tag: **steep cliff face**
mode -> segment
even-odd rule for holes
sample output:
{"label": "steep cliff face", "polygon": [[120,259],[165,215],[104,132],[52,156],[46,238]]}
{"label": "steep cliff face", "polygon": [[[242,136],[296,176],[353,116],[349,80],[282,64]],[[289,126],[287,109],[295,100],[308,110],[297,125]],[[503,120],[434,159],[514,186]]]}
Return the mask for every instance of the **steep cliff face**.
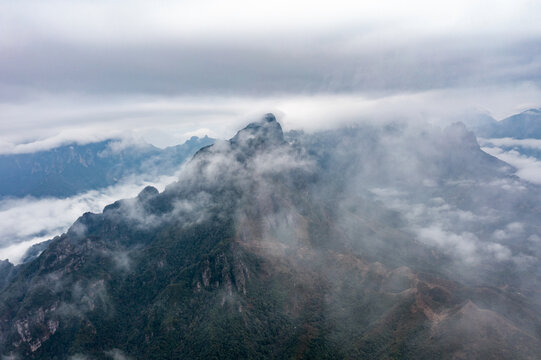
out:
{"label": "steep cliff face", "polygon": [[[467,278],[466,284],[453,277],[454,264],[452,256],[420,240],[405,224],[407,219],[372,195],[369,189],[376,183],[375,172],[368,171],[369,159],[353,163],[369,147],[376,162],[383,168],[390,157],[377,146],[384,141],[361,130],[370,140],[369,145],[354,143],[360,136],[336,140],[337,133],[285,136],[273,115],[267,115],[259,122],[250,124],[229,141],[219,142],[198,152],[184,168],[177,183],[172,184],[160,193],[150,186],[133,199],[121,200],[107,206],[101,214],[84,214],[67,233],[54,239],[39,257],[19,267],[15,276],[0,294],[0,354],[17,354],[25,358],[67,358],[75,353],[103,359],[114,350],[136,358],[427,358],[512,358],[535,359],[541,355],[540,338],[541,311],[537,302],[517,291],[517,283]],[[445,151],[425,160],[432,166],[445,157]],[[380,178],[380,184],[396,184],[398,178]],[[474,176],[469,170],[452,180]],[[404,183],[408,190],[416,180]],[[489,157],[484,167],[494,162]],[[473,145],[470,151],[481,151]]]}

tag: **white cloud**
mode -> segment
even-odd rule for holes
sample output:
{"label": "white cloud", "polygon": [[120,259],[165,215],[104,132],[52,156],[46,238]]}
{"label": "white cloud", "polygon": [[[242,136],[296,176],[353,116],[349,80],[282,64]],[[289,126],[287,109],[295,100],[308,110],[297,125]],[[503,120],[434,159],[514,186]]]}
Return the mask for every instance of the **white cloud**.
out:
{"label": "white cloud", "polygon": [[483,147],[482,150],[493,156],[497,157],[499,159],[508,163],[517,169],[516,175],[525,180],[537,184],[541,184],[541,161],[535,158],[520,154],[518,151],[514,150],[506,151],[497,147]]}
{"label": "white cloud", "polygon": [[255,2],[245,0],[221,1],[164,1],[150,3],[142,1],[0,1],[0,53],[10,55],[0,56],[0,153],[31,152],[71,141],[86,142],[131,132],[160,146],[172,145],[195,133],[227,138],[253,113],[280,112],[285,128],[320,129],[357,120],[402,117],[438,122],[473,109],[488,110],[497,117],[509,115],[528,106],[538,106],[541,97],[538,40],[541,35],[541,24],[537,18],[541,6],[529,0],[509,1],[440,1],[414,0],[405,7],[401,1],[291,1]]}
{"label": "white cloud", "polygon": [[268,112],[275,112],[285,130],[300,129],[311,131],[328,129],[353,123],[372,121],[377,122],[400,119],[415,122],[447,123],[457,120],[464,112],[490,108],[495,115],[507,116],[517,111],[516,104],[528,99],[532,100],[541,98],[541,89],[531,85],[521,85],[496,89],[486,88],[467,88],[414,92],[405,94],[370,96],[361,93],[342,94],[282,95],[254,97],[236,96],[225,97],[211,96],[189,97],[125,96],[107,97],[60,95],[39,97],[32,100],[13,103],[0,103],[0,112],[6,121],[0,121],[0,153],[26,153],[47,149],[71,142],[86,143],[113,137],[141,138],[160,147],[181,143],[193,135],[207,135],[219,138],[229,138],[245,124]]}
{"label": "white cloud", "polygon": [[458,234],[444,230],[436,225],[432,225],[431,227],[419,228],[416,230],[420,240],[432,246],[436,245],[447,253],[450,253],[466,263],[470,264],[475,263],[479,260],[478,247],[479,239],[473,234],[469,232],[465,232]]}
{"label": "white cloud", "polygon": [[493,138],[489,139],[483,138],[478,138],[480,145],[486,147],[518,147],[523,148],[536,149],[541,150],[541,139],[525,139],[503,138]]}
{"label": "white cloud", "polygon": [[52,234],[51,236],[31,237],[31,239],[19,242],[0,248],[0,259],[4,260],[6,259],[10,261],[11,263],[15,264],[19,264],[26,251],[33,245],[43,242],[52,238]]}
{"label": "white cloud", "polygon": [[479,225],[490,227],[500,221],[498,216],[488,207],[482,212],[475,213],[458,208],[449,204],[441,197],[431,198],[422,203],[410,200],[407,193],[388,188],[372,189],[372,193],[387,206],[400,212],[408,222],[410,228],[416,235],[420,241],[430,246],[435,247],[446,254],[450,255],[460,264],[474,266],[486,261],[505,261],[512,260],[519,262],[522,254],[514,256],[509,248],[500,242],[522,235],[524,231],[524,224],[517,222],[512,222],[506,225],[504,229],[495,230],[491,239],[480,235]]}
{"label": "white cloud", "polygon": [[85,212],[101,212],[104,206],[122,198],[128,198],[133,197],[147,185],[152,185],[162,189],[168,184],[175,180],[177,176],[162,176],[152,183],[135,178],[127,179],[121,184],[101,189],[90,191],[67,198],[51,198],[35,199],[30,197],[19,199],[11,199],[0,201],[0,259],[8,259],[12,262],[18,263],[26,250],[32,245],[49,239],[66,231],[73,222]]}

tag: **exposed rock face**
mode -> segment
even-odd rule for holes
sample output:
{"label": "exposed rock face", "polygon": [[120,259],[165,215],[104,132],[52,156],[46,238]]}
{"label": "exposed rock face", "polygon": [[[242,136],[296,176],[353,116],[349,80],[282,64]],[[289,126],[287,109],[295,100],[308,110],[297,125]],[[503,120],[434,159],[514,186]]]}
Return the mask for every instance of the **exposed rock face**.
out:
{"label": "exposed rock face", "polygon": [[48,340],[53,335],[54,335],[59,325],[59,319],[54,316],[56,309],[56,304],[54,304],[49,308],[38,308],[36,312],[29,314],[26,318],[15,321],[14,325],[19,336],[19,340],[13,344],[17,347],[24,345],[29,347],[31,352],[34,352],[40,348],[43,342]]}

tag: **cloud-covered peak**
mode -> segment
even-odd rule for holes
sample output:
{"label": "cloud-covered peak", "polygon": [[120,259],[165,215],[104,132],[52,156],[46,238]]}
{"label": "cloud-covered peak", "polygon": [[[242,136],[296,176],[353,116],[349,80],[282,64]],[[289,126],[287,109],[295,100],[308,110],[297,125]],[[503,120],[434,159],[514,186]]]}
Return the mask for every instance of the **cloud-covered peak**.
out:
{"label": "cloud-covered peak", "polygon": [[237,146],[250,148],[254,150],[271,145],[279,145],[284,143],[283,129],[272,113],[268,113],[263,116],[261,120],[256,122],[251,123],[237,133],[230,141],[233,146]]}
{"label": "cloud-covered peak", "polygon": [[445,136],[450,142],[453,146],[457,145],[474,149],[478,149],[479,145],[476,138],[474,133],[471,131],[469,131],[465,124],[461,122],[457,122],[450,125],[444,129]]}
{"label": "cloud-covered peak", "polygon": [[265,121],[269,123],[276,122],[276,118],[273,113],[268,113],[263,116],[263,121]]}
{"label": "cloud-covered peak", "polygon": [[159,194],[159,192],[155,187],[148,185],[150,186],[146,186],[137,196],[138,200],[143,201],[145,201]]}

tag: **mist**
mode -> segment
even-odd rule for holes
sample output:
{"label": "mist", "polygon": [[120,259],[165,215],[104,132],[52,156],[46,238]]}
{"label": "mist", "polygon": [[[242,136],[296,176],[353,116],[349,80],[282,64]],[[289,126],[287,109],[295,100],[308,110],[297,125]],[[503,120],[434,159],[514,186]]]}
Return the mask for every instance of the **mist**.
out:
{"label": "mist", "polygon": [[[23,166],[16,159],[30,158],[21,176],[34,180],[49,177],[65,191],[71,184],[66,175],[97,174],[83,155],[92,159],[113,154],[107,167],[127,166],[140,148],[153,154],[197,136],[209,136],[201,149],[180,166],[175,160],[183,151],[176,147],[134,165],[136,171],[111,187],[73,191],[63,197],[29,197],[0,199],[0,261],[0,294],[0,358],[123,359],[148,358],[519,358],[541,358],[541,225],[541,139],[499,137],[519,112],[530,109],[515,133],[533,134],[519,127],[538,120],[541,95],[541,5],[533,1],[396,1],[245,1],[84,1],[48,0],[40,2],[0,0],[0,155],[13,158],[9,170]],[[38,153],[67,145],[66,156],[51,157],[41,170]],[[107,141],[105,150],[76,152],[78,145]],[[478,138],[471,130],[485,124],[486,138]],[[107,172],[113,180],[133,172]],[[71,172],[61,167],[63,162],[76,164]]]}
{"label": "mist", "polygon": [[48,240],[67,231],[77,218],[86,212],[101,212],[105,206],[120,198],[129,198],[134,196],[142,190],[145,186],[152,185],[162,189],[176,178],[175,176],[162,176],[151,182],[136,177],[125,179],[122,183],[102,189],[93,190],[67,198],[42,198],[38,199],[30,197],[9,199],[0,201],[0,221],[3,225],[0,231],[0,259],[9,259],[13,264],[18,264],[28,248],[32,245]]}
{"label": "mist", "polygon": [[[443,125],[390,119],[379,122],[348,123],[345,127],[309,131],[295,130],[285,132],[272,114],[266,114],[261,121],[249,124],[228,141],[220,140],[196,153],[174,176],[160,179],[161,188],[135,186],[113,187],[99,194],[66,200],[96,205],[97,211],[83,214],[37,258],[20,269],[40,269],[34,264],[50,264],[52,271],[34,276],[24,286],[28,293],[46,292],[52,295],[40,307],[49,327],[39,334],[36,350],[63,330],[61,323],[122,324],[132,318],[136,299],[150,299],[153,313],[137,315],[144,324],[159,312],[166,318],[180,314],[198,320],[207,306],[228,317],[224,319],[248,326],[272,306],[282,317],[287,329],[322,327],[331,353],[347,356],[368,345],[362,343],[367,335],[380,339],[379,331],[392,333],[391,339],[402,339],[405,348],[420,343],[425,351],[436,353],[441,346],[453,346],[454,339],[489,354],[497,346],[536,352],[536,306],[540,300],[536,288],[540,275],[538,222],[540,187],[515,175],[520,169],[482,151],[474,134],[461,123]],[[106,347],[93,347],[91,357],[98,354],[130,356],[146,350],[144,342],[136,349],[108,343]],[[484,343],[486,328],[514,334],[520,328],[518,337],[493,336],[490,343]],[[111,202],[101,210],[101,201],[137,189],[137,196]],[[451,335],[433,341],[424,329],[435,329]],[[192,346],[193,341],[175,335],[178,346]],[[401,335],[393,330],[402,326],[420,330]],[[49,204],[45,201],[21,203],[22,208]],[[341,347],[335,345],[353,337],[356,341]],[[22,319],[38,326],[41,320]],[[160,326],[155,332],[174,331]],[[30,339],[30,326],[22,334]],[[121,306],[130,300],[134,306]],[[184,306],[192,310],[178,311]]]}

